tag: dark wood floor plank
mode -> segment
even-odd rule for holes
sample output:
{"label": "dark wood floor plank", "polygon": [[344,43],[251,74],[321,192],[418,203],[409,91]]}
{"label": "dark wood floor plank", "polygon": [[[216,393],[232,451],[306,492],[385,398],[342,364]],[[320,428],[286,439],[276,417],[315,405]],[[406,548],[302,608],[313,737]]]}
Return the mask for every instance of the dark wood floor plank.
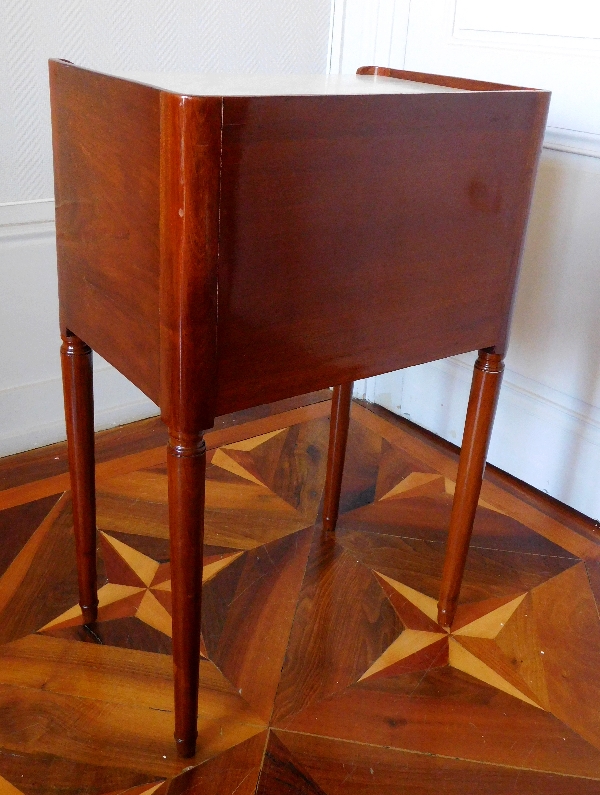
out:
{"label": "dark wood floor plank", "polygon": [[[366,566],[427,594],[437,600],[445,545],[421,540],[373,533],[347,532],[342,528],[337,534],[337,542]],[[460,604],[477,602],[494,597],[502,598],[527,591],[577,564],[577,560],[570,558],[547,557],[542,555],[523,554],[498,550],[471,549],[468,556],[460,599]]]}
{"label": "dark wood floor plank", "polygon": [[[246,423],[241,434],[235,421],[223,428],[217,427],[205,435],[207,447],[213,448],[245,438],[249,435],[256,435],[320,416],[326,416],[330,410],[330,401],[321,399],[313,404],[291,409],[283,413],[267,415],[260,419],[252,420]],[[0,491],[0,510],[8,508],[65,491],[69,488],[69,476],[67,472],[63,474],[57,474],[44,479],[8,487]],[[166,446],[148,449],[98,463],[96,470],[98,485],[104,480],[141,468],[154,466],[166,461]]]}
{"label": "dark wood floor plank", "polygon": [[283,669],[274,714],[276,720],[304,708],[308,704],[348,687],[359,678],[399,634],[402,628],[400,620],[372,573],[332,539],[316,532],[314,539]]}
{"label": "dark wood floor plank", "polygon": [[231,748],[219,755],[182,773],[160,788],[155,795],[251,795],[255,792],[262,762],[267,738],[267,732],[262,732]]}
{"label": "dark wood floor plank", "polygon": [[372,502],[375,496],[378,474],[382,452],[383,438],[352,418],[349,427],[340,501],[340,514]]}
{"label": "dark wood floor plank", "polygon": [[314,704],[295,715],[276,723],[274,727],[373,745],[421,752],[527,769],[600,779],[600,753],[557,718],[450,668],[438,668],[424,675],[422,671],[391,679],[384,678],[369,680]]}
{"label": "dark wood floor plank", "polygon": [[297,761],[275,733],[270,734],[256,795],[316,795],[327,795]]}
{"label": "dark wood floor plank", "polygon": [[0,511],[0,537],[3,541],[0,545],[0,577],[2,576],[10,564],[59,499],[55,495],[41,499],[33,501],[20,506]]}
{"label": "dark wood floor plank", "polygon": [[418,459],[390,444],[386,439],[381,439],[381,453],[378,466],[375,499],[378,500],[386,494],[397,484],[414,472],[420,472],[432,474],[438,474],[434,469]]}
{"label": "dark wood floor plank", "polygon": [[[600,560],[600,537],[596,534],[583,535],[570,527],[562,524],[551,516],[537,509],[533,504],[521,501],[518,497],[488,481],[484,480],[481,495],[484,500],[496,506],[518,521],[553,543],[557,544],[577,557],[593,560]],[[356,419],[375,432],[379,433],[392,444],[399,447],[450,479],[456,480],[457,462],[445,452],[442,445],[435,447],[422,439],[410,433],[399,423],[390,422],[359,405],[355,405],[353,409]]]}
{"label": "dark wood floor plank", "polygon": [[[339,519],[339,529],[359,529],[363,532],[375,532],[441,542],[445,543],[452,506],[452,496],[443,493],[429,496],[413,496],[407,492],[402,499],[384,499],[344,514]],[[574,558],[573,554],[556,544],[541,537],[526,526],[507,516],[479,507],[477,512],[470,549],[495,549]]]}
{"label": "dark wood floor plank", "polygon": [[0,579],[0,643],[4,643],[35,631],[77,601],[77,579],[70,498],[65,495],[50,512]]}
{"label": "dark wood floor plank", "polygon": [[[0,750],[0,777],[5,779],[24,795],[93,795],[103,795],[109,790],[120,792],[146,783],[150,780],[146,773],[116,766],[105,766],[71,760],[57,755]],[[8,794],[0,781],[0,792],[4,795]]]}
{"label": "dark wood floor plank", "polygon": [[228,447],[226,452],[241,464],[248,463],[259,480],[272,490],[274,490],[275,480],[288,434],[290,429],[285,429],[273,435],[260,445],[260,450],[241,450]]}
{"label": "dark wood floor plank", "polygon": [[245,556],[244,564],[213,659],[219,667],[257,713],[267,721],[270,719],[292,623],[296,610],[298,595],[303,578],[313,533],[311,528],[248,552]]}
{"label": "dark wood floor plank", "polygon": [[[518,498],[520,502],[527,504],[566,527],[596,543],[600,543],[600,522],[593,520],[554,498],[490,464],[486,466],[485,481]],[[432,448],[445,453],[450,460],[458,461],[460,448],[453,444],[416,425],[405,418],[397,415],[379,405],[356,399],[355,402],[393,426],[402,428],[406,434],[412,436]]]}
{"label": "dark wood floor plank", "polygon": [[[329,435],[329,418],[325,416],[311,422],[295,425],[288,430],[280,456],[278,465],[275,469],[271,489],[291,505],[312,525],[316,520],[325,476]],[[254,453],[258,459],[261,455],[261,448],[257,448]]]}
{"label": "dark wood floor plank", "polygon": [[505,795],[512,792],[521,795],[576,795],[582,792],[593,794],[600,793],[600,782],[493,765],[484,765],[457,760],[337,741],[306,735],[276,731],[276,735],[285,745],[294,759],[328,795],[420,795],[438,793],[445,795]]}

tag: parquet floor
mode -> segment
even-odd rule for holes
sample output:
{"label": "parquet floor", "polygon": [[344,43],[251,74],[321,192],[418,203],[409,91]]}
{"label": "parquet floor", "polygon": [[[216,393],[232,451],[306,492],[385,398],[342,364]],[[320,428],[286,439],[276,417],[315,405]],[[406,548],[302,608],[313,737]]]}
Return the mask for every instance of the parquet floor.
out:
{"label": "parquet floor", "polygon": [[338,529],[334,537],[323,537],[318,525],[327,447],[329,402],[321,392],[305,407],[297,401],[223,420],[209,436],[198,756],[190,761],[176,759],[173,740],[169,558],[164,432],[156,420],[99,436],[98,499],[100,614],[94,632],[82,627],[77,598],[71,514],[63,445],[3,461],[0,471],[0,795],[91,794],[168,795],[396,795],[413,794],[600,793],[600,539],[591,523],[492,471],[484,486],[458,614],[450,635],[437,626],[435,607],[456,469],[455,453],[399,420],[354,404]]}

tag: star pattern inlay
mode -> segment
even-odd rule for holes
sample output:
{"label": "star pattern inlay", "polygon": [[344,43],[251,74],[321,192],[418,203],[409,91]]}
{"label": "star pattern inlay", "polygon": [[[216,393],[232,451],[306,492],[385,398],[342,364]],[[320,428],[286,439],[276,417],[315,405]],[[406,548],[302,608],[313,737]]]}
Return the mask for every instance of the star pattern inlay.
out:
{"label": "star pattern inlay", "polygon": [[[101,532],[100,537],[106,571],[109,581],[98,590],[98,623],[121,618],[134,617],[146,624],[168,636],[172,636],[170,563],[157,561],[105,532]],[[203,583],[208,582],[242,555],[243,551],[234,551],[230,554],[205,555],[203,563]],[[83,621],[80,607],[76,605],[45,625],[38,631],[43,632],[48,630],[81,625]]]}
{"label": "star pattern inlay", "polygon": [[525,597],[526,593],[500,598],[494,598],[460,607],[450,632],[437,624],[437,602],[432,598],[379,572],[373,572],[404,625],[404,630],[372,664],[359,681],[377,678],[396,676],[413,671],[424,671],[448,665],[538,708],[544,709],[535,694],[524,680],[512,667],[510,662],[495,641]]}

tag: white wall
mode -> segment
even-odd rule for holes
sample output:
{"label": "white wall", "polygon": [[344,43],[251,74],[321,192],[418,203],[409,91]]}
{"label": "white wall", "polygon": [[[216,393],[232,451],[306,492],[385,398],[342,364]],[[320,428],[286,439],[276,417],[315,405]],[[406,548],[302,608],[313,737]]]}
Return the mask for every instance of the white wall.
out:
{"label": "white wall", "polygon": [[[326,71],[331,8],[330,0],[125,0],[47,0],[3,0],[0,4],[0,296],[0,456],[54,442],[65,438],[60,380],[55,249],[47,67],[48,57],[61,57],[97,70],[142,70],[260,72],[322,72]],[[96,427],[101,428],[156,414],[157,408],[108,364],[97,358],[95,365]]]}
{"label": "white wall", "polygon": [[[483,4],[478,0],[332,0],[244,0],[160,0],[98,3],[84,0],[53,0],[45,5],[30,0],[5,0],[0,5],[0,109],[0,456],[64,438],[58,355],[53,213],[46,70],[46,58],[56,56],[101,69],[196,69],[222,71],[354,71],[358,65],[373,63],[545,87],[554,90],[550,121],[535,194],[503,390],[490,455],[490,461],[593,517],[600,517],[600,300],[600,26],[599,5],[588,1],[514,0]],[[461,438],[473,356],[466,355],[358,383],[357,391],[458,444]],[[102,360],[96,362],[96,426],[105,427],[156,413],[156,407]],[[331,10],[332,16],[329,56],[326,45]]]}
{"label": "white wall", "polygon": [[[494,3],[471,0],[336,0],[332,69],[352,73],[358,65],[371,63],[552,89],[553,93],[548,127],[535,190],[504,381],[489,457],[489,461],[592,517],[600,518],[600,237],[600,5],[591,1],[509,0]],[[461,441],[474,353],[359,382],[355,391],[457,444]]]}

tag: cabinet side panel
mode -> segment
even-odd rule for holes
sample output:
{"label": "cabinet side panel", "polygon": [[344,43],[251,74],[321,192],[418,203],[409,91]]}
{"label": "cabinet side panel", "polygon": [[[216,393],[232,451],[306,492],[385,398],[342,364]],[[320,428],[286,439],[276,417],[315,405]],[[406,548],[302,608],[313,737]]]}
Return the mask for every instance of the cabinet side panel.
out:
{"label": "cabinet side panel", "polygon": [[69,329],[105,358],[155,402],[159,400],[159,148],[160,123],[158,90],[54,61],[50,63],[60,312],[61,330]]}
{"label": "cabinet side panel", "polygon": [[224,106],[219,263],[219,413],[257,404],[483,347],[504,345],[537,153],[541,142],[546,95],[533,92],[487,92],[390,96],[225,98]]}

